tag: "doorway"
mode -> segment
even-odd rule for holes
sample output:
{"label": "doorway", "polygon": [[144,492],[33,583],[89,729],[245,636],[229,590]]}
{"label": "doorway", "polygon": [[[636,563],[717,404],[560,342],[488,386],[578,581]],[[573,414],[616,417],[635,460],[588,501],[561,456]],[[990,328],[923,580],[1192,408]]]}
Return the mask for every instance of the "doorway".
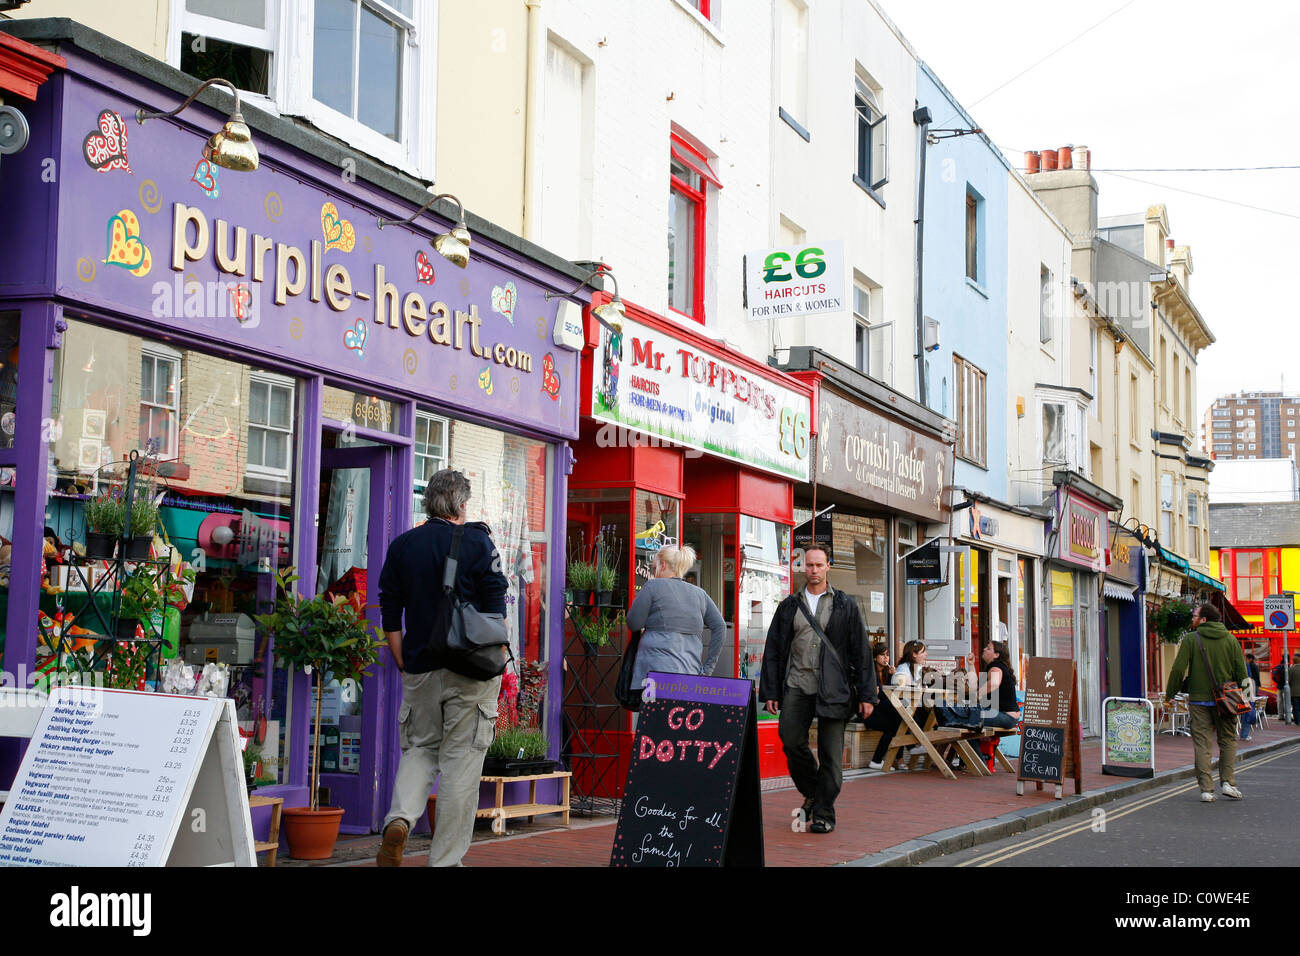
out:
{"label": "doorway", "polygon": [[[313,593],[354,598],[365,608],[366,619],[379,628],[378,578],[393,531],[393,446],[351,436],[327,427],[323,428],[316,530],[317,560],[313,584]],[[328,679],[321,700],[321,787],[329,789],[331,805],[344,808],[343,827],[352,832],[369,832],[378,827],[379,815],[386,809],[391,791],[386,728],[390,699],[395,700],[385,668],[374,667],[361,683]],[[308,716],[310,734],[314,728],[316,704],[314,689]]]}

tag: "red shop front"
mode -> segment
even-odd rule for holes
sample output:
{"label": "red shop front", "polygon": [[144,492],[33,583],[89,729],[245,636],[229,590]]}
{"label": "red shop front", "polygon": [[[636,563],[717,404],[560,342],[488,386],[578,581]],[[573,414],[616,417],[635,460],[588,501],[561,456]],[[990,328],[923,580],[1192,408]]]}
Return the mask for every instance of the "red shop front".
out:
{"label": "red shop front", "polygon": [[[757,679],[767,630],[776,606],[790,591],[794,483],[808,481],[813,387],[736,352],[711,339],[632,305],[618,335],[586,316],[586,344],[583,351],[581,429],[568,497],[569,590],[582,587],[582,569],[611,585],[614,594],[570,602],[566,638],[565,715],[576,795],[605,799],[621,795],[632,744],[632,716],[618,706],[612,693],[628,634],[620,616],[650,575],[654,553],[666,544],[682,542],[695,548],[698,561],[687,577],[709,593],[727,621],[726,642],[714,675]],[[760,721],[760,759],[764,777],[786,774],[774,719]]]}

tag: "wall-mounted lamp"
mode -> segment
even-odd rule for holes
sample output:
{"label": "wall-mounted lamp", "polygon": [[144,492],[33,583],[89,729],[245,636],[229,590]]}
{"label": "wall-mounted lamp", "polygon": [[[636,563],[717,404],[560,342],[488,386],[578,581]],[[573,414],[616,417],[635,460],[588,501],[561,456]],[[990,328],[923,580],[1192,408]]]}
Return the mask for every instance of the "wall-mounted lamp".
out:
{"label": "wall-mounted lamp", "polygon": [[455,226],[446,233],[436,234],[430,243],[438,253],[454,265],[463,268],[468,264],[471,235],[466,225],[463,203],[452,194],[438,194],[433,196],[409,218],[398,221],[380,217],[377,223],[379,230],[388,225],[405,225],[411,223],[422,213],[429,209],[438,199],[450,199],[458,205],[458,218]]}
{"label": "wall-mounted lamp", "polygon": [[136,113],[137,124],[142,124],[148,119],[174,116],[190,105],[201,92],[210,86],[221,85],[229,88],[234,97],[234,108],[223,128],[208,139],[202,151],[204,158],[220,167],[238,171],[257,171],[260,162],[258,152],[252,141],[250,131],[242,116],[238,89],[230,81],[220,78],[213,78],[201,84],[195,92],[177,108],[167,112],[148,112],[139,108]]}
{"label": "wall-mounted lamp", "polygon": [[592,310],[592,314],[598,322],[613,334],[621,334],[627,316],[624,305],[618,291],[617,281],[609,267],[602,267],[591,272],[572,290],[566,293],[546,292],[544,298],[548,301],[552,298],[572,296],[590,280],[595,277],[607,277],[613,282],[614,294],[610,301]]}

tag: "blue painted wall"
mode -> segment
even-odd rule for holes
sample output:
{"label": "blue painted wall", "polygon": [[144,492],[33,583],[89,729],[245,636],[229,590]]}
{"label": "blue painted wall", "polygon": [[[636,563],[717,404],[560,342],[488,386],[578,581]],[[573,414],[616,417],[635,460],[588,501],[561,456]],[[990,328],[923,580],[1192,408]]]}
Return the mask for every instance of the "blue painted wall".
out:
{"label": "blue painted wall", "polygon": [[[957,458],[954,484],[1007,501],[1007,299],[1008,163],[981,134],[948,138],[926,147],[924,231],[923,313],[940,322],[940,349],[927,353],[928,381],[927,406],[955,419],[953,353],[986,372],[986,445],[985,468]],[[975,128],[975,124],[925,63],[918,63],[917,105],[929,107],[933,118],[932,128]],[[980,236],[977,283],[966,277],[966,197],[969,192],[979,199],[977,232]]]}

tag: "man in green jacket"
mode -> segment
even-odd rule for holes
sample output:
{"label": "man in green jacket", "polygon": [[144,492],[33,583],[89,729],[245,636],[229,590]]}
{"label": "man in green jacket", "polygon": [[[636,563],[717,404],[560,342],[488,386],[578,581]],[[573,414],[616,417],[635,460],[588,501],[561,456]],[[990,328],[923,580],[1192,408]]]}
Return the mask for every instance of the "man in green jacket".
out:
{"label": "man in green jacket", "polygon": [[[1187,676],[1190,718],[1195,756],[1195,767],[1202,802],[1215,802],[1211,769],[1213,736],[1217,736],[1219,748],[1221,792],[1225,797],[1236,800],[1242,798],[1242,793],[1235,785],[1237,719],[1221,716],[1215,705],[1214,690],[1216,685],[1229,681],[1243,682],[1248,674],[1241,645],[1220,621],[1219,612],[1210,604],[1199,606],[1192,617],[1193,630],[1182,638],[1166,684],[1165,700],[1171,701]],[[1206,656],[1214,672],[1206,671]]]}

